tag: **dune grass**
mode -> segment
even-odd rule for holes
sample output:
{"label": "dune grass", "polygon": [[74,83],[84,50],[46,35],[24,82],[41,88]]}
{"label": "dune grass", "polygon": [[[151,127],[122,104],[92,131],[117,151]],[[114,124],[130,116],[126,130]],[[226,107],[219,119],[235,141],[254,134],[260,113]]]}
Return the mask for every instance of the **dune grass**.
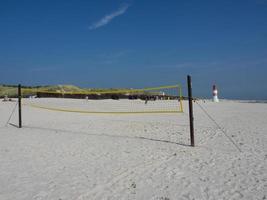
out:
{"label": "dune grass", "polygon": [[[116,91],[117,90],[121,90],[121,88],[111,88],[107,89],[99,88],[82,88],[72,85],[50,85],[46,86],[22,86],[23,92],[23,96],[27,96],[36,95],[37,91],[42,91],[59,92],[73,92],[77,93],[94,92],[99,92],[103,91],[112,90]],[[18,86],[16,85],[0,85],[0,98],[2,98],[6,95],[9,97],[17,97],[18,90]]]}

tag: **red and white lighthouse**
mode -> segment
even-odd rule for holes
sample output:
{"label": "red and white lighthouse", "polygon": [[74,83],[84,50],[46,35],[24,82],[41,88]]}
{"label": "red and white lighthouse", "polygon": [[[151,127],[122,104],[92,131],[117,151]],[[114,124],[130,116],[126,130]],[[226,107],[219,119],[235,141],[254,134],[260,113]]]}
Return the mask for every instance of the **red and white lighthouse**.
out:
{"label": "red and white lighthouse", "polygon": [[213,85],[213,93],[212,91],[213,97],[213,102],[219,102],[218,95],[218,90],[216,89],[216,85]]}

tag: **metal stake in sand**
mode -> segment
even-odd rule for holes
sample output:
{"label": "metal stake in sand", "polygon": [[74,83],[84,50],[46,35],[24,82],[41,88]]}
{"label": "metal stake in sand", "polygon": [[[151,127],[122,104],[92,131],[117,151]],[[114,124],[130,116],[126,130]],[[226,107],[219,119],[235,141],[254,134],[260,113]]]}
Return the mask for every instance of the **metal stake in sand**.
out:
{"label": "metal stake in sand", "polygon": [[19,122],[19,128],[23,127],[22,126],[22,122],[21,109],[21,86],[19,83],[18,88],[18,108]]}
{"label": "metal stake in sand", "polygon": [[189,114],[190,130],[190,134],[191,146],[195,146],[194,139],[194,125],[193,121],[194,121],[193,115],[193,111],[192,96],[192,91],[191,80],[191,76],[188,75],[187,77],[188,93],[189,110]]}

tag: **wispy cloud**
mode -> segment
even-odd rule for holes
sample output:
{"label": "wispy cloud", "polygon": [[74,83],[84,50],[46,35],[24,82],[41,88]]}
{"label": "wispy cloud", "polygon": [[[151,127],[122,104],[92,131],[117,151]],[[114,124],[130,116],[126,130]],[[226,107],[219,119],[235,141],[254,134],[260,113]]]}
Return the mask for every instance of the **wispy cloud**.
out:
{"label": "wispy cloud", "polygon": [[41,66],[42,67],[36,66],[38,67],[30,68],[27,70],[30,72],[41,72],[39,73],[44,72],[56,71],[59,70],[64,69],[64,68],[57,66],[50,67],[44,66],[43,67]]}
{"label": "wispy cloud", "polygon": [[126,12],[130,5],[128,4],[126,4],[122,6],[117,10],[107,15],[106,15],[98,21],[92,24],[89,28],[91,30],[99,28],[106,25],[114,19],[114,18],[124,14]]}

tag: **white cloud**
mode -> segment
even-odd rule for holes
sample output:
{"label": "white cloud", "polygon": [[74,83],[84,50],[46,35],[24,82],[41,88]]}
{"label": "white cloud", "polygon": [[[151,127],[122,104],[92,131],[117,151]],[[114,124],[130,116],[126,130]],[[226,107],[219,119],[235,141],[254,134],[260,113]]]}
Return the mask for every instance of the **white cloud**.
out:
{"label": "white cloud", "polygon": [[113,12],[112,13],[105,16],[98,21],[92,24],[89,28],[91,30],[99,28],[107,24],[112,21],[115,17],[122,15],[126,12],[130,5],[128,4],[121,6],[119,9]]}

